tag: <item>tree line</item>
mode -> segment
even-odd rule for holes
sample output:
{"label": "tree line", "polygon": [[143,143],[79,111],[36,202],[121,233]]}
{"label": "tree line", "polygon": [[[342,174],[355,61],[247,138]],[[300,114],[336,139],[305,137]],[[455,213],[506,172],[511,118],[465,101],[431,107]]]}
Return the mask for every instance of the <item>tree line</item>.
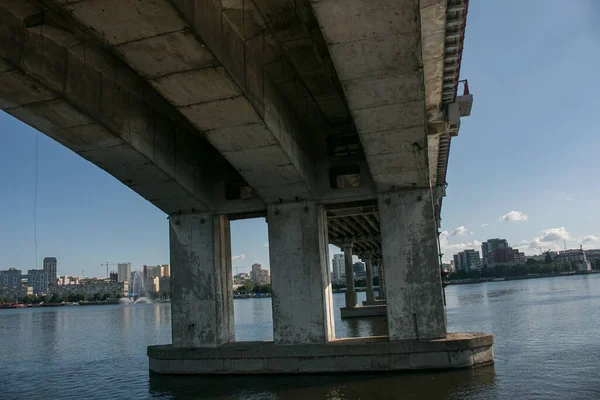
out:
{"label": "tree line", "polygon": [[[484,266],[479,270],[469,272],[462,270],[449,274],[447,280],[460,279],[498,278],[524,277],[531,274],[536,275],[552,275],[564,273],[574,272],[576,268],[572,262],[568,261],[561,263],[550,260],[548,257],[544,261],[540,261],[530,258],[525,264],[511,265],[497,265],[493,267]],[[590,261],[594,270],[600,270],[600,259],[595,259]]]}

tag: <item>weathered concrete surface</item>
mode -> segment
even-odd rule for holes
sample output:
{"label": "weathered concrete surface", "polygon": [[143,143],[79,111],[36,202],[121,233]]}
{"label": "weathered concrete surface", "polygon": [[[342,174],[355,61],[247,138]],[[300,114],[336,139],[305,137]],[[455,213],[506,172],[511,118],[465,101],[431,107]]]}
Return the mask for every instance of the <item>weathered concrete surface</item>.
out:
{"label": "weathered concrete surface", "polygon": [[373,277],[373,270],[372,261],[370,257],[367,257],[365,260],[367,285],[366,292],[367,302],[369,302],[373,303],[375,300],[374,296]]}
{"label": "weathered concrete surface", "polygon": [[441,281],[435,218],[433,210],[431,190],[425,189],[415,189],[379,195],[379,206],[383,260],[385,267],[385,289],[386,293],[389,334],[391,340],[429,339],[446,337],[446,328]]}
{"label": "weathered concrete surface", "polygon": [[[194,129],[169,103],[165,101],[126,65],[104,49],[85,38],[58,27],[57,16],[35,2],[0,0],[0,109],[44,133],[106,171],[167,213],[183,210],[206,210],[214,207],[213,190],[218,188],[219,181],[226,178],[241,179],[217,151],[205,141],[193,134]],[[217,203],[223,208],[227,203],[224,198]]]}
{"label": "weathered concrete surface", "polygon": [[363,306],[359,306],[351,308],[344,307],[340,309],[341,313],[341,318],[349,318],[372,317],[386,317],[387,313],[386,304],[372,304],[364,305],[365,302],[363,302]]}
{"label": "weathered concrete surface", "polygon": [[169,345],[148,347],[149,365],[152,372],[162,374],[240,374],[327,373],[414,370],[439,370],[459,368],[471,368],[494,363],[493,342],[493,334],[461,333],[448,335],[447,339],[428,341],[388,341],[386,337],[359,338],[353,339],[337,339],[327,344],[317,345],[294,345],[282,346],[267,342],[250,342],[232,343],[213,349],[202,348],[184,349]]}
{"label": "weathered concrete surface", "polygon": [[234,340],[234,326],[230,230],[229,220],[224,215],[200,214],[191,215],[171,215],[170,220],[171,294],[172,344],[176,347],[216,347]]}
{"label": "weathered concrete surface", "polygon": [[270,267],[271,273],[274,340],[275,344],[293,344],[326,343],[335,337],[332,306],[331,284],[330,279],[326,221],[325,210],[314,202],[304,202],[268,206],[268,220]]}
{"label": "weathered concrete surface", "polygon": [[357,306],[357,295],[355,291],[354,273],[353,266],[353,261],[352,244],[349,244],[343,247],[344,254],[345,270],[346,287],[345,298],[345,308],[352,308]]}
{"label": "weathered concrete surface", "polygon": [[356,0],[311,0],[312,8],[321,29],[346,96],[354,121],[362,143],[372,176],[382,190],[391,187],[429,187],[429,179],[427,158],[425,88],[424,82],[419,7],[419,0],[405,0],[401,1],[381,0],[366,1]]}
{"label": "weathered concrete surface", "polygon": [[238,15],[234,12],[226,10],[219,1],[209,0],[201,2],[154,0],[150,2],[138,0],[84,0],[75,2],[48,2],[61,6],[92,34],[115,51],[186,117],[193,126],[226,158],[266,202],[274,202],[281,198],[291,200],[297,197],[308,199],[313,198],[314,180],[313,161],[304,142],[306,138],[292,110],[281,100],[271,81],[264,79],[264,65],[277,60],[277,52],[264,40],[261,26],[255,23],[251,11],[247,16],[249,25],[237,30]]}

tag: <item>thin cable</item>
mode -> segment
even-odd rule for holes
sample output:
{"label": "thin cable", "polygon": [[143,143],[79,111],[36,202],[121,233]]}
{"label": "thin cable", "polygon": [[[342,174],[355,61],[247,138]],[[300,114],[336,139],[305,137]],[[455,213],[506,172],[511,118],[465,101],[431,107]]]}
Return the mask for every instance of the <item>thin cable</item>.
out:
{"label": "thin cable", "polygon": [[37,202],[38,180],[38,155],[39,133],[36,133],[35,148],[35,176],[34,199],[34,205],[33,209],[34,221],[34,232],[35,254],[35,260],[34,269],[37,268],[38,255],[37,232]]}

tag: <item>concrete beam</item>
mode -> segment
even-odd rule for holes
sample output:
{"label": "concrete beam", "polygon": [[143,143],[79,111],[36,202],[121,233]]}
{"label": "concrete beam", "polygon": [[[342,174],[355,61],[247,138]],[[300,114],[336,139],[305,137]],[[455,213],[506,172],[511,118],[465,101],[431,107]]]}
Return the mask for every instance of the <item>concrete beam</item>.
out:
{"label": "concrete beam", "polygon": [[302,134],[291,112],[282,104],[275,91],[264,82],[253,82],[252,79],[262,78],[262,66],[269,61],[269,55],[246,57],[255,48],[266,49],[263,38],[256,35],[261,26],[254,25],[240,30],[237,24],[240,18],[237,12],[224,10],[220,2],[212,0],[200,2],[156,0],[149,3],[138,0],[85,0],[60,6],[89,32],[117,53],[183,114],[202,136],[218,150],[267,203],[273,203],[282,198],[286,200],[314,198],[312,160],[298,141]]}
{"label": "concrete beam", "polygon": [[359,0],[311,0],[311,5],[326,42],[346,96],[372,175],[380,191],[392,187],[429,187],[429,181],[426,145],[426,108],[419,11],[419,2],[415,0],[394,1],[388,0],[375,0],[367,2]]}
{"label": "concrete beam", "polygon": [[[192,134],[194,129],[126,66],[94,44],[80,39],[70,32],[43,23],[31,26],[32,21],[43,21],[40,15],[51,12],[26,1],[18,2],[0,0],[0,60],[0,108],[52,138],[108,172],[165,212],[170,213],[180,210],[207,210],[213,206],[212,192],[222,172],[215,173],[214,164],[223,159],[209,144]],[[225,165],[224,170],[232,168]]]}

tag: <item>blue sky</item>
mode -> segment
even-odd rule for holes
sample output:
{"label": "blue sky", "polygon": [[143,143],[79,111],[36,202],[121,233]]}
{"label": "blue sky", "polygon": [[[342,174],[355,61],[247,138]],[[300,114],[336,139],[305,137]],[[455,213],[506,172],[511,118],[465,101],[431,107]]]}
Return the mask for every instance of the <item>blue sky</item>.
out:
{"label": "blue sky", "polygon": [[[470,4],[461,76],[466,78],[475,97],[472,115],[463,119],[459,136],[453,140],[448,175],[449,184],[442,214],[442,248],[447,260],[459,249],[478,247],[480,242],[493,237],[503,237],[529,253],[562,247],[565,239],[568,246],[600,247],[600,187],[598,180],[599,129],[596,120],[600,106],[600,2],[593,0],[556,1],[544,0],[506,0],[501,2],[481,1]],[[169,263],[167,216],[109,175],[43,135],[0,112],[0,268],[16,267],[26,270],[36,264],[33,217],[36,135],[39,140],[37,218],[38,268],[44,255],[59,257],[59,274],[104,275],[106,270],[100,263],[130,261],[134,269],[144,264]],[[232,222],[232,247],[234,266],[245,272],[254,261],[268,266],[267,227],[263,219]]]}

